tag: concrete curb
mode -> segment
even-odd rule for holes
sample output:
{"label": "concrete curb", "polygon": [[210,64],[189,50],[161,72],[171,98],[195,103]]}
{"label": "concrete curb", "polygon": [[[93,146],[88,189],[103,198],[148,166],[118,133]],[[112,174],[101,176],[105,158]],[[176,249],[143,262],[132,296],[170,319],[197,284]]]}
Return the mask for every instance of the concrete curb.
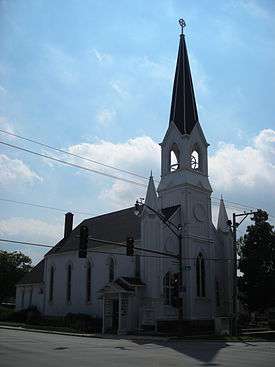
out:
{"label": "concrete curb", "polygon": [[206,342],[213,342],[236,343],[244,343],[251,342],[249,343],[258,342],[275,342],[271,340],[261,340],[263,339],[255,340],[235,340],[213,339],[206,339],[200,338],[195,339],[193,338],[188,339],[177,337],[160,337],[156,336],[136,335],[124,335],[102,334],[96,334],[78,333],[57,331],[27,328],[17,326],[0,325],[0,329],[14,330],[19,331],[34,332],[48,334],[62,335],[69,336],[90,338],[107,339],[115,339],[119,340],[120,339],[136,341],[161,342]]}

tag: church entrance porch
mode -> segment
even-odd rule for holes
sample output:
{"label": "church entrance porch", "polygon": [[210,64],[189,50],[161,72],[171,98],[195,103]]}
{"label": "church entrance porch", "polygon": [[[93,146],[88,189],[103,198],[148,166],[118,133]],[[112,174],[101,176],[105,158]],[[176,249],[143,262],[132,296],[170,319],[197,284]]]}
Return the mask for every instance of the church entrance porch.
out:
{"label": "church entrance porch", "polygon": [[[143,286],[144,284],[134,278],[129,278],[121,277],[108,284],[100,291],[103,302],[103,326],[102,331],[103,333],[122,334],[126,334],[137,330],[138,326],[138,311],[139,299],[137,295],[138,292],[137,288]],[[137,280],[134,282],[133,279]],[[130,283],[135,283],[134,285]]]}

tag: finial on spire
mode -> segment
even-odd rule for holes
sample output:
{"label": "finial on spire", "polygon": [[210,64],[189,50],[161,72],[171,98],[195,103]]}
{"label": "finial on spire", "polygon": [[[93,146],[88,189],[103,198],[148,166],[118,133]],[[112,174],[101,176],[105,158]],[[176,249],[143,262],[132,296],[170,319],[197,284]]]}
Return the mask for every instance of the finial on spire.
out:
{"label": "finial on spire", "polygon": [[179,22],[181,29],[181,35],[183,35],[183,29],[186,25],[185,21],[183,21],[185,20],[181,18],[180,20],[179,18]]}

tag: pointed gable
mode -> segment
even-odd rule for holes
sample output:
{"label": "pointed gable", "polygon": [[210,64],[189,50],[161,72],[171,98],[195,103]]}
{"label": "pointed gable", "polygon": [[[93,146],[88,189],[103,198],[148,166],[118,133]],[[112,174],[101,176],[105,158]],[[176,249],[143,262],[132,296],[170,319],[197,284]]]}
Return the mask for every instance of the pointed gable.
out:
{"label": "pointed gable", "polygon": [[198,117],[196,104],[190,68],[184,34],[180,34],[180,38],[177,62],[176,70],[175,74],[172,98],[170,117],[170,123],[173,121],[181,133],[182,134],[190,134],[193,128],[198,121]]}
{"label": "pointed gable", "polygon": [[218,219],[217,230],[219,230],[223,232],[229,232],[228,217],[224,203],[223,198],[221,198],[220,201],[219,212]]}
{"label": "pointed gable", "polygon": [[149,180],[146,196],[145,200],[145,204],[153,208],[153,209],[157,209],[158,204],[157,203],[157,195],[155,186],[152,174],[152,171]]}

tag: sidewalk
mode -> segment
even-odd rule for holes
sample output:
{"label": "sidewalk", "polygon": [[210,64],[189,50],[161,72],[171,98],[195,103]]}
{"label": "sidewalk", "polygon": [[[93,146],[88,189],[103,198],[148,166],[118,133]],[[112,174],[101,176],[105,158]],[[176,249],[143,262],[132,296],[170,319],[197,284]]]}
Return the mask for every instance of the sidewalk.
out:
{"label": "sidewalk", "polygon": [[[67,331],[46,330],[35,328],[20,326],[13,326],[0,324],[0,329],[4,329],[22,331],[42,333],[48,334],[65,335],[70,336],[91,338],[108,339],[121,339],[137,341],[150,342],[173,342],[182,341],[190,342],[194,341],[209,342],[240,342],[253,341],[257,342],[266,341],[275,341],[275,331],[270,331],[266,332],[262,331],[257,332],[245,333],[238,337],[225,337],[200,335],[192,336],[167,336],[145,335],[128,335],[124,334],[118,335],[111,334],[91,333],[65,332]],[[267,338],[259,338],[261,335]],[[272,340],[270,337],[272,334]]]}
{"label": "sidewalk", "polygon": [[[109,334],[93,333],[87,333],[67,332],[63,331],[45,330],[34,328],[29,328],[21,326],[17,326],[1,325],[0,323],[0,329],[4,329],[22,331],[34,332],[50,334],[64,335],[80,337],[94,338],[115,339],[121,339],[121,338],[129,340],[149,340],[160,341],[165,342],[172,338],[170,337],[155,336],[137,335],[124,335],[126,334],[120,335]],[[174,336],[173,339],[175,338]]]}

